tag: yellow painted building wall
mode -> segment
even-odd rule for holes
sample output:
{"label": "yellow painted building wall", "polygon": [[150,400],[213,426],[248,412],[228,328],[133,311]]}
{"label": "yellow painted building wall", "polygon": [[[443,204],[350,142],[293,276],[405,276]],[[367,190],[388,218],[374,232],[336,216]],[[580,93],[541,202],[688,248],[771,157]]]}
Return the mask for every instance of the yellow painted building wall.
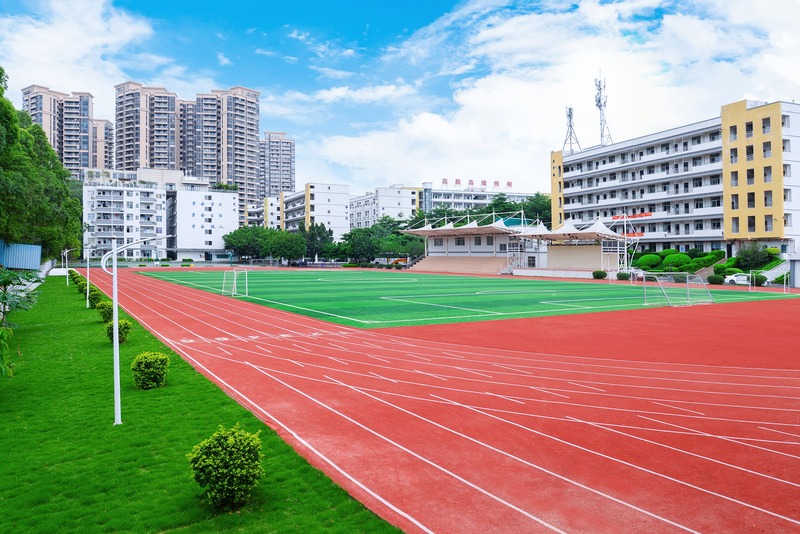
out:
{"label": "yellow painted building wall", "polygon": [[305,211],[305,218],[304,216],[305,224],[305,229],[308,230],[311,224],[311,188],[309,183],[306,183],[305,188],[305,197],[304,201]]}
{"label": "yellow painted building wall", "polygon": [[[779,239],[784,237],[783,163],[781,113],[780,102],[748,108],[745,100],[722,106],[721,111],[721,121],[723,148],[723,227],[726,240]],[[771,181],[765,181],[765,168],[771,169]],[[765,154],[764,143],[770,143],[771,153]],[[764,127],[764,119],[769,119],[768,132]],[[754,218],[754,229],[749,227],[750,217]],[[738,185],[733,183],[732,176],[738,176]],[[748,172],[752,173],[752,183],[748,183]],[[767,198],[770,194],[772,206],[767,206]],[[752,132],[748,133],[748,124],[752,125]],[[752,149],[752,157],[748,157],[748,149]],[[767,221],[772,223],[772,228],[768,230]],[[753,202],[748,204],[749,193]],[[738,232],[735,226],[738,221]]]}
{"label": "yellow painted building wall", "polygon": [[563,151],[551,152],[551,211],[552,215],[551,230],[559,227],[564,221],[564,195],[563,191],[564,187],[563,170]]}

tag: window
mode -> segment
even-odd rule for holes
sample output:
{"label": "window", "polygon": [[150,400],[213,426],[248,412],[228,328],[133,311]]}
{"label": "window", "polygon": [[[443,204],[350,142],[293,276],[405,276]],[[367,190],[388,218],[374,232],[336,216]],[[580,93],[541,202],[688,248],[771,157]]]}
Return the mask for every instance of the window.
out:
{"label": "window", "polygon": [[208,212],[212,211],[212,207],[210,206],[204,208],[204,211]]}
{"label": "window", "polygon": [[713,175],[710,177],[709,184],[710,185],[719,185],[720,183],[720,176],[718,175]]}
{"label": "window", "polygon": [[730,161],[732,164],[738,162],[738,149],[736,148],[731,148],[730,151]]}
{"label": "window", "polygon": [[499,251],[502,252],[506,252],[507,250],[507,244],[505,243],[500,243],[499,246]]}
{"label": "window", "polygon": [[207,246],[211,246],[213,245],[213,241],[205,241],[205,245]]}
{"label": "window", "polygon": [[787,213],[788,214],[784,214],[784,227],[791,227],[792,225],[792,215]]}
{"label": "window", "polygon": [[732,195],[731,196],[731,209],[735,210],[739,208],[739,199],[738,194],[734,194]]}
{"label": "window", "polygon": [[729,129],[729,137],[730,141],[732,141],[736,140],[738,136],[737,133],[737,127],[736,125],[732,125]]}
{"label": "window", "polygon": [[721,229],[721,220],[717,219],[715,219],[711,221],[711,228],[715,230],[717,230]]}
{"label": "window", "polygon": [[737,217],[733,217],[731,221],[732,225],[732,232],[735,233],[739,233],[739,218]]}
{"label": "window", "polygon": [[772,207],[773,203],[773,197],[772,192],[773,191],[769,190],[768,191],[764,191],[764,206],[767,207]]}
{"label": "window", "polygon": [[704,206],[704,200],[702,199],[696,199],[694,205],[695,209],[702,209]]}
{"label": "window", "polygon": [[771,142],[765,142],[762,144],[763,156],[764,158],[768,158],[771,157]]}
{"label": "window", "polygon": [[493,246],[494,244],[494,236],[487,236],[486,239],[486,244],[489,246]]}
{"label": "window", "polygon": [[770,117],[765,117],[767,118],[762,118],[762,133],[766,134],[770,132],[771,130]]}
{"label": "window", "polygon": [[703,221],[695,221],[694,226],[694,230],[699,231],[703,230],[704,228],[704,226]]}
{"label": "window", "polygon": [[791,189],[784,189],[784,202],[791,202],[792,200]]}
{"label": "window", "polygon": [[747,177],[747,179],[746,177],[747,185],[754,185],[755,181],[754,174],[754,169],[747,169],[746,173]]}
{"label": "window", "polygon": [[754,232],[756,231],[756,227],[755,216],[748,216],[748,232]]}
{"label": "window", "polygon": [[786,139],[785,138],[782,142],[782,146],[783,152],[791,152],[791,145],[790,140]]}
{"label": "window", "polygon": [[435,247],[439,247],[443,246],[443,238],[434,238],[434,245]]}
{"label": "window", "polygon": [[730,176],[730,185],[736,187],[734,186],[738,186],[738,171],[731,171]]}
{"label": "window", "polygon": [[745,125],[745,132],[746,138],[749,138],[753,136],[753,123],[748,121]]}
{"label": "window", "polygon": [[204,231],[206,235],[210,235],[212,234],[212,230],[208,229],[207,229]]}
{"label": "window", "polygon": [[746,148],[746,160],[751,162],[754,158],[754,149],[753,145],[748,145],[744,148]]}
{"label": "window", "polygon": [[478,246],[482,246],[481,245],[482,240],[480,236],[475,236],[474,239],[474,245]]}
{"label": "window", "polygon": [[786,177],[791,177],[791,165],[789,164],[784,164],[783,167],[783,176]]}
{"label": "window", "polygon": [[455,245],[458,246],[465,246],[465,238],[463,237],[456,237],[455,240]]}
{"label": "window", "polygon": [[772,215],[765,215],[764,217],[764,221],[765,231],[769,232],[773,230],[773,220]]}
{"label": "window", "polygon": [[772,170],[771,166],[765,166],[763,169],[763,178],[765,183],[769,183],[772,182]]}
{"label": "window", "polygon": [[695,136],[691,138],[692,145],[699,145],[701,142],[701,137],[699,136]]}
{"label": "window", "polygon": [[751,192],[747,193],[747,207],[753,209],[751,208],[755,208],[755,194],[754,192]]}
{"label": "window", "polygon": [[781,120],[782,118],[782,127],[787,128],[791,127],[790,126],[790,120],[788,115],[782,115]]}

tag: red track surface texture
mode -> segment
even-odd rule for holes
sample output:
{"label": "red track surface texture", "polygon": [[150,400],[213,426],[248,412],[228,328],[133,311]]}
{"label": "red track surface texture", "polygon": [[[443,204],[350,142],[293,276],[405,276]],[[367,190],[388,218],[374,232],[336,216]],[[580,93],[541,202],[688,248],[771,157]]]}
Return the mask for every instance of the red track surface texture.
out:
{"label": "red track surface texture", "polygon": [[[306,458],[385,519],[409,532],[670,532],[674,531],[761,532],[800,531],[800,374],[796,349],[788,347],[800,327],[800,301],[775,301],[744,305],[655,310],[371,331],[343,327],[183,287],[124,271],[119,274],[120,302],[126,310],[194,366],[277,431]],[[110,294],[109,277],[93,276],[93,282]],[[758,327],[730,320],[735,317],[759,317]]]}

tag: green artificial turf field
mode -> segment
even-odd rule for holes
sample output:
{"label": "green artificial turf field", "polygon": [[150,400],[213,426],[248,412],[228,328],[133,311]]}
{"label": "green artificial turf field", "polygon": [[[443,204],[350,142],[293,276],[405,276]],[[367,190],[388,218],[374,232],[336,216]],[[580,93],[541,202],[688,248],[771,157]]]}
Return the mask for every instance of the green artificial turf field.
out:
{"label": "green artificial turf field", "polygon": [[[236,297],[256,303],[348,326],[371,328],[477,321],[646,308],[642,286],[625,282],[557,281],[515,277],[480,277],[426,274],[392,271],[336,269],[326,270],[275,270],[251,269],[247,275],[249,297]],[[147,271],[142,273],[164,280],[217,293],[222,291],[224,271],[198,268],[184,271]],[[712,294],[716,303],[786,297],[781,293],[762,291],[714,290]],[[648,305],[665,305],[655,288],[648,287]],[[236,284],[243,292],[241,276]]]}

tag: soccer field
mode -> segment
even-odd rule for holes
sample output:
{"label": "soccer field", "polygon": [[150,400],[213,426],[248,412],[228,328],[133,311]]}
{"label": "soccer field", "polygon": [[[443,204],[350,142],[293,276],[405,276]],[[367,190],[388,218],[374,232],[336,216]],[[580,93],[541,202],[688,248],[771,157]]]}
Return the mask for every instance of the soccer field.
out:
{"label": "soccer field", "polygon": [[[340,324],[364,328],[374,328],[491,320],[644,308],[643,287],[624,282],[590,282],[541,280],[526,278],[500,278],[423,274],[410,272],[354,270],[269,270],[253,269],[248,272],[249,297],[235,297],[256,303]],[[198,268],[190,270],[146,271],[142,274],[179,284],[218,293],[222,290],[224,271]],[[716,302],[727,302],[787,298],[782,293],[733,290],[714,290],[712,294]],[[665,303],[648,296],[648,303]],[[243,291],[243,280],[239,277],[239,292]]]}

